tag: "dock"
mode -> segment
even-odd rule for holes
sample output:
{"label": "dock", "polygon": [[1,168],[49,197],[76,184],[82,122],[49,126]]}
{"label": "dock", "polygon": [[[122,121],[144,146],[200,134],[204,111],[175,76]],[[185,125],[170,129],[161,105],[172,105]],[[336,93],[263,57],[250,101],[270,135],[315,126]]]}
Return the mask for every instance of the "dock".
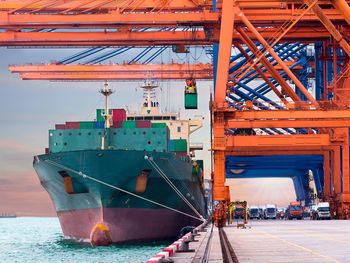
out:
{"label": "dock", "polygon": [[319,262],[323,263],[330,262],[350,262],[350,220],[327,220],[323,221],[307,220],[255,220],[249,222],[246,229],[238,228],[234,224],[221,228],[227,237],[226,244],[224,240],[220,240],[220,229],[209,224],[202,231],[198,231],[194,236],[194,241],[188,242],[189,246],[189,252],[183,252],[180,245],[178,250],[168,257],[164,256],[164,258],[153,262],[196,263],[208,262],[213,263],[223,262],[256,263],[298,262],[302,263],[309,262]]}

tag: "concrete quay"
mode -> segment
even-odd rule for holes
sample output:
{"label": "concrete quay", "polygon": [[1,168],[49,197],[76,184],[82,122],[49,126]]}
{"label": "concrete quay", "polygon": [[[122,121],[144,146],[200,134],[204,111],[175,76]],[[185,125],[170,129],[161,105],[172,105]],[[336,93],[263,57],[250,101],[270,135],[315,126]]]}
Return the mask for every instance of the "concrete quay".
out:
{"label": "concrete quay", "polygon": [[226,234],[239,262],[242,263],[257,263],[298,262],[302,263],[311,262],[350,262],[350,220],[338,220],[317,221],[309,220],[275,220],[271,221],[264,220],[260,221],[250,221],[247,229],[237,229],[234,224],[225,228]]}
{"label": "concrete quay", "polygon": [[[236,256],[236,262],[245,263],[297,263],[318,262],[323,263],[327,262],[346,263],[350,263],[350,220],[328,220],[324,221],[302,220],[251,220],[248,224],[246,229],[237,228],[235,223],[224,228],[228,240]],[[218,228],[214,227],[212,232],[212,225],[208,225],[205,232],[198,232],[194,242],[189,242],[189,249],[195,250],[191,252],[180,252],[176,251],[166,262],[183,263],[200,263],[205,257],[206,262],[215,263],[224,262],[222,252]]]}

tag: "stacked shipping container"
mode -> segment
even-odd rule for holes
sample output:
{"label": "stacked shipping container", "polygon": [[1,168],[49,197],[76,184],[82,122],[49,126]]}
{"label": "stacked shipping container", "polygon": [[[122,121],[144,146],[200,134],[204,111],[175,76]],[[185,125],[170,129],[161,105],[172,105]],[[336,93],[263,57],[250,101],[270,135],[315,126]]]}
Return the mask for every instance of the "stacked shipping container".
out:
{"label": "stacked shipping container", "polygon": [[75,130],[77,129],[50,130],[49,143],[49,149],[50,153],[82,150],[94,150],[101,149],[102,145],[102,138],[104,135],[104,149],[149,151],[168,152],[169,150],[169,142],[167,138],[168,128],[149,128],[145,129],[141,128],[116,128],[118,129],[111,128],[106,131],[103,129]]}
{"label": "stacked shipping container", "polygon": [[97,121],[66,122],[66,124],[56,124],[55,130],[50,130],[49,143],[49,153],[79,150],[96,149],[101,149],[102,145],[102,136],[104,136],[105,149],[137,150],[146,151],[159,151],[163,152],[167,151],[174,152],[178,158],[183,158],[187,156],[187,140],[183,139],[170,140],[170,133],[166,123],[152,123],[146,120],[130,121],[126,121],[126,113],[124,109],[111,109],[109,114],[112,114],[112,121],[111,128],[105,132],[105,122],[103,117],[104,109],[96,109]]}

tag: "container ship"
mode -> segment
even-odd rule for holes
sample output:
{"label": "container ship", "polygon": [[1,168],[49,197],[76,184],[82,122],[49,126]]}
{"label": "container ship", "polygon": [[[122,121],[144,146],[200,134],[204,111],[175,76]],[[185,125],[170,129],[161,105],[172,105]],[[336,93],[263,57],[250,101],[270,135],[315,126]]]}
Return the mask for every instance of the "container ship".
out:
{"label": "container ship", "polygon": [[4,212],[0,212],[0,218],[15,218],[18,216],[14,213]]}
{"label": "container ship", "polygon": [[49,146],[44,154],[35,156],[33,164],[42,185],[48,192],[56,210],[64,236],[82,242],[90,242],[94,245],[145,241],[164,240],[176,237],[184,226],[195,226],[200,224],[206,212],[203,185],[203,160],[193,160],[194,150],[201,150],[201,146],[190,146],[189,136],[203,125],[201,120],[181,120],[179,114],[165,114],[160,112],[159,104],[154,97],[157,85],[147,80],[141,87],[144,91],[145,100],[139,114],[130,114],[124,109],[108,109],[108,98],[114,92],[106,85],[99,91],[105,96],[105,108],[96,110],[96,120],[89,122],[67,122],[63,124],[56,124],[55,129],[49,130]]}

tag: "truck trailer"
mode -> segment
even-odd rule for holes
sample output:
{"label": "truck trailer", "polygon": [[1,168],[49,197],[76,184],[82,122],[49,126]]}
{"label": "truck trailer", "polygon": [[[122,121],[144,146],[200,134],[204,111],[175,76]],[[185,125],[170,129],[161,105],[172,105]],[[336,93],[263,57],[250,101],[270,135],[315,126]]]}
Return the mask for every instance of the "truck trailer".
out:
{"label": "truck trailer", "polygon": [[293,218],[299,219],[299,220],[303,218],[303,210],[300,202],[296,201],[298,202],[291,202],[289,206],[288,205],[287,214],[287,218],[290,220],[295,219]]}

